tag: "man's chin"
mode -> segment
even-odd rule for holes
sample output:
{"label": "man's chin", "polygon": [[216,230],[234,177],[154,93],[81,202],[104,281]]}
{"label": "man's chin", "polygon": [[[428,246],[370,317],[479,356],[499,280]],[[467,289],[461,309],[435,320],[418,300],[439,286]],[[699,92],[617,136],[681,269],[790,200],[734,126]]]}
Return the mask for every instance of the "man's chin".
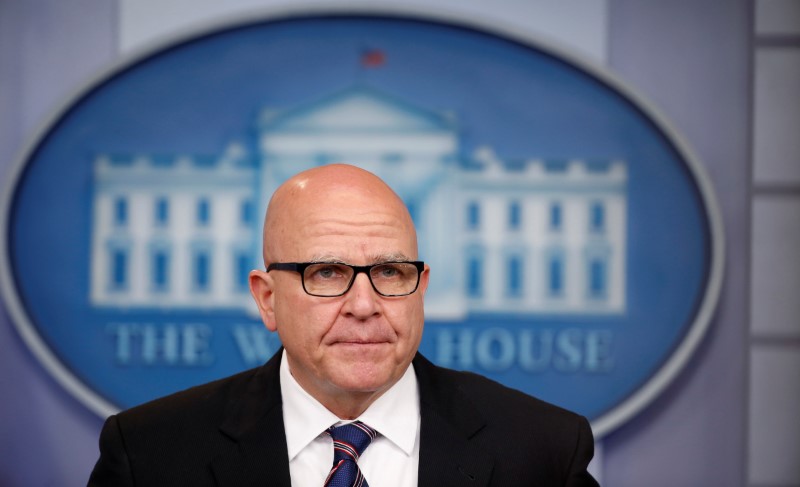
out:
{"label": "man's chin", "polygon": [[345,370],[339,372],[334,382],[338,389],[350,393],[370,393],[381,392],[387,389],[397,381],[402,374],[398,374],[398,370],[391,366],[384,364],[377,364],[360,362],[353,364]]}
{"label": "man's chin", "polygon": [[394,347],[391,343],[384,342],[366,343],[340,342],[329,347],[328,353],[335,358],[337,362],[348,368],[360,367],[371,368],[379,368],[383,365],[393,361]]}
{"label": "man's chin", "polygon": [[339,390],[356,393],[367,393],[381,391],[387,389],[397,381],[405,371],[396,356],[394,345],[383,343],[381,344],[366,344],[336,346],[331,349],[333,359],[327,363],[334,365],[330,370],[332,382]]}

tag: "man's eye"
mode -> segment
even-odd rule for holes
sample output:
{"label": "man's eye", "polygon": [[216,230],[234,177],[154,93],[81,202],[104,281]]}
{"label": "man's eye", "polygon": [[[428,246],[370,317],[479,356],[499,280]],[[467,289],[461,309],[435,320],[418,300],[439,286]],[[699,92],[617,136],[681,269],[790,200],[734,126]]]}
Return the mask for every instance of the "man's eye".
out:
{"label": "man's eye", "polygon": [[318,279],[325,280],[337,278],[343,275],[343,274],[339,266],[329,265],[325,265],[321,266],[314,266],[311,270],[310,276],[314,279]]}
{"label": "man's eye", "polygon": [[387,266],[382,266],[377,269],[377,276],[383,279],[389,279],[394,278],[401,277],[402,273],[401,269],[396,266],[386,265]]}

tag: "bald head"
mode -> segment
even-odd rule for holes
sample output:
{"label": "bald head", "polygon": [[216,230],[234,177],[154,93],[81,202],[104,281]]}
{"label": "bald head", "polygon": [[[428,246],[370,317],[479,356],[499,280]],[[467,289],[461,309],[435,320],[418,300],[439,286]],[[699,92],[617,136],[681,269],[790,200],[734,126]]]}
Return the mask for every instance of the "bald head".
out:
{"label": "bald head", "polygon": [[[268,271],[256,270],[250,272],[250,288],[265,326],[280,335],[290,372],[300,386],[340,418],[354,419],[404,375],[419,346],[424,326],[424,296],[429,280],[429,266],[418,261],[416,235],[408,210],[395,192],[373,173],[351,166],[338,164],[320,167],[299,173],[280,186],[272,196],[265,219],[264,238],[264,257],[266,265],[283,264]],[[408,294],[380,294],[373,279],[380,283],[416,280],[417,287]],[[309,293],[306,287],[309,278],[313,284],[325,283],[348,284],[343,294],[332,296]],[[349,275],[342,264],[371,270],[358,270]],[[324,265],[294,266],[285,264],[307,264],[312,262]]]}
{"label": "bald head", "polygon": [[332,238],[358,235],[379,237],[385,229],[403,235],[405,241],[400,245],[406,249],[391,250],[387,248],[361,249],[367,259],[382,258],[387,251],[393,258],[417,259],[416,233],[409,212],[401,199],[385,182],[372,173],[354,166],[342,164],[334,164],[314,168],[295,175],[277,189],[270,200],[264,223],[264,263],[283,261],[318,260],[340,256],[327,255],[323,248],[308,249],[312,255],[297,255],[304,243],[327,234]]}

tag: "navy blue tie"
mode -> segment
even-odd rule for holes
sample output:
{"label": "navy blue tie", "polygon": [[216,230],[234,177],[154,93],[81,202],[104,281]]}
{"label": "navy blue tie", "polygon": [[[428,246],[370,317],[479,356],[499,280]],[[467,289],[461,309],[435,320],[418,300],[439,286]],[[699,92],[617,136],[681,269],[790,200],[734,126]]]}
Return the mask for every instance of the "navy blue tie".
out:
{"label": "navy blue tie", "polygon": [[325,482],[323,487],[369,487],[357,464],[359,457],[377,435],[376,431],[358,420],[354,422],[336,427],[329,428],[326,432],[332,437],[334,445],[334,456],[332,468]]}

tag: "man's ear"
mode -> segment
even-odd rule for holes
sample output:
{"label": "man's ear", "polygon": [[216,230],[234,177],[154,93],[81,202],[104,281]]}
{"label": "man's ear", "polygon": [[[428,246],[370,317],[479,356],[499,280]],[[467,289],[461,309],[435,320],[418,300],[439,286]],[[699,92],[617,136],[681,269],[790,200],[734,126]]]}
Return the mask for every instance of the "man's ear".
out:
{"label": "man's ear", "polygon": [[277,331],[277,325],[274,310],[274,282],[271,275],[268,272],[259,270],[252,270],[249,274],[249,283],[250,291],[258,307],[260,315],[264,324],[269,331]]}
{"label": "man's ear", "polygon": [[430,273],[430,268],[428,264],[425,264],[422,272],[420,276],[420,279],[418,287],[418,292],[421,292],[423,295],[426,291],[429,283]]}

